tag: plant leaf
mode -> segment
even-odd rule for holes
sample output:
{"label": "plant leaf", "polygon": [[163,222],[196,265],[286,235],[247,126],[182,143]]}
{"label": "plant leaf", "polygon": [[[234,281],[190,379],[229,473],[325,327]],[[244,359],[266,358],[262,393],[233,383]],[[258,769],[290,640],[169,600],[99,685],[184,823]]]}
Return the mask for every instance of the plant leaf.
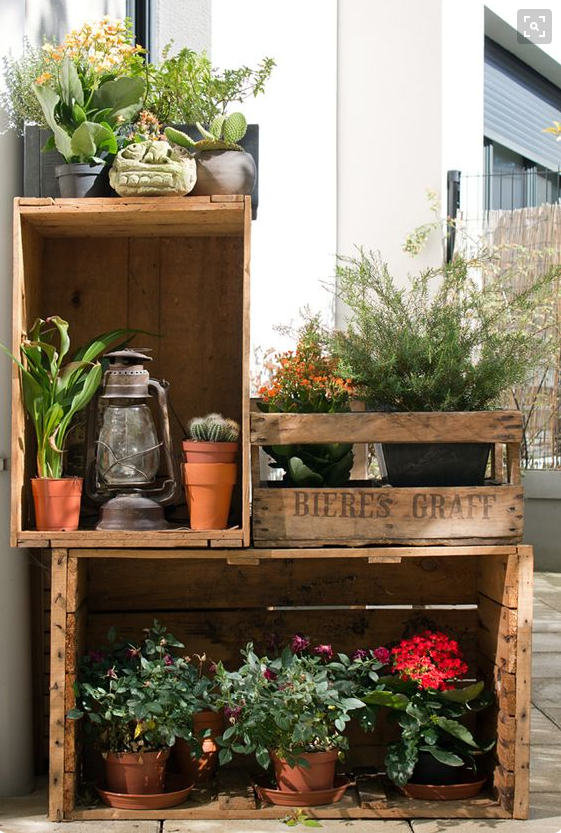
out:
{"label": "plant leaf", "polygon": [[67,132],[58,124],[55,114],[55,109],[60,100],[58,94],[53,90],[46,86],[33,84],[33,90],[40,103],[46,121],[53,133],[55,145],[58,150],[68,163],[72,156],[71,139]]}
{"label": "plant leaf", "polygon": [[468,745],[474,748],[479,748],[471,733],[465,726],[454,720],[438,716],[434,718],[434,722],[442,729],[449,734],[457,738]]}
{"label": "plant leaf", "polygon": [[67,106],[72,108],[75,102],[81,107],[84,103],[83,89],[80,80],[75,64],[70,58],[66,58],[61,62],[60,73],[60,87],[62,94],[62,100]]}

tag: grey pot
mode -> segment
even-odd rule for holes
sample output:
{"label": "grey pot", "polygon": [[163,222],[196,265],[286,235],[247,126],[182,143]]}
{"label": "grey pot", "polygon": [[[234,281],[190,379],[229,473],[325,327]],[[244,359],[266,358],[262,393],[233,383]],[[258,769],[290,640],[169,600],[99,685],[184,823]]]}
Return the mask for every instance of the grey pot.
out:
{"label": "grey pot", "polygon": [[201,151],[194,154],[197,164],[197,179],[194,188],[191,192],[191,196],[237,194],[252,195],[256,180],[256,167],[252,156],[244,151],[230,150],[220,151]]}
{"label": "grey pot", "polygon": [[85,163],[68,163],[55,166],[55,176],[57,180],[61,198],[84,198],[113,196],[114,192],[109,185],[108,166],[103,164],[92,165]]}

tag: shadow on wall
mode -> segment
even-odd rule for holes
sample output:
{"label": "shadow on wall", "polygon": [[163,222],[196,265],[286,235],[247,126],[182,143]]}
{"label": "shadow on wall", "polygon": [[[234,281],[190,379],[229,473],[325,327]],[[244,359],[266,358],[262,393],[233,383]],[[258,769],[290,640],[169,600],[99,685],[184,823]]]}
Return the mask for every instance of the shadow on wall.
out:
{"label": "shadow on wall", "polygon": [[48,0],[42,4],[41,13],[39,21],[39,30],[40,36],[39,41],[45,38],[50,40],[55,39],[59,41],[64,37],[68,30],[68,19],[66,7],[66,0]]}
{"label": "shadow on wall", "polygon": [[44,38],[62,41],[69,30],[80,26],[83,22],[97,20],[107,15],[114,18],[120,18],[125,16],[126,10],[125,0],[93,0],[84,5],[80,4],[71,5],[72,0],[26,0],[26,30],[32,42],[40,44]]}

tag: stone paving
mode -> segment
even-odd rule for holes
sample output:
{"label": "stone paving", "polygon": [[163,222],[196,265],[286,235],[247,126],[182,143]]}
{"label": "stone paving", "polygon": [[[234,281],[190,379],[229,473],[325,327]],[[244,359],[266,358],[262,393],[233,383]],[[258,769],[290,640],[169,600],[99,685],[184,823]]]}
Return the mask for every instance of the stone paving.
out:
{"label": "stone paving", "polygon": [[[498,820],[480,820],[344,821],[322,821],[322,833],[447,833],[475,833],[500,829],[500,833],[561,833],[561,573],[540,573],[535,575],[534,610],[532,724],[531,759],[531,818],[526,821]],[[278,821],[170,821],[166,822],[140,821],[96,821],[53,824],[45,820],[47,797],[46,787],[42,785],[35,793],[26,797],[0,800],[0,833],[280,833],[287,828]]]}

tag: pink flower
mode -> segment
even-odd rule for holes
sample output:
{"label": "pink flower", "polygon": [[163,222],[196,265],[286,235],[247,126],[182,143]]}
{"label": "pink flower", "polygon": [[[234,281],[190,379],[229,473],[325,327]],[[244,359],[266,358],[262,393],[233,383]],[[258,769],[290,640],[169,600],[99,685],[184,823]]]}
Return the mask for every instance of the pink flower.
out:
{"label": "pink flower", "polygon": [[216,664],[215,663],[211,663],[208,668],[208,670],[210,674],[214,674],[216,672],[217,668]]}
{"label": "pink flower", "polygon": [[291,648],[294,653],[299,653],[304,651],[308,648],[310,644],[310,640],[306,637],[301,634],[297,634],[293,636],[291,644]]}
{"label": "pink flower", "polygon": [[233,708],[225,705],[224,710],[225,717],[233,724],[243,709],[239,706]]}
{"label": "pink flower", "polygon": [[314,652],[318,655],[321,656],[327,660],[330,660],[333,656],[333,651],[332,646],[328,644],[319,645],[314,648]]}
{"label": "pink flower", "polygon": [[264,678],[269,681],[273,681],[277,679],[278,675],[276,672],[269,668],[266,668],[263,673]]}
{"label": "pink flower", "polygon": [[168,666],[172,666],[174,665],[174,661],[173,657],[169,654],[164,655],[164,665]]}
{"label": "pink flower", "polygon": [[352,654],[351,659],[354,661],[365,661],[369,656],[369,652],[364,649],[358,649]]}
{"label": "pink flower", "polygon": [[131,646],[132,647],[130,647],[126,649],[126,653],[127,657],[132,658],[139,656],[141,651],[140,648],[136,648]]}
{"label": "pink flower", "polygon": [[115,669],[114,665],[113,667],[109,668],[107,672],[106,676],[112,679],[116,679],[117,678],[117,674],[115,670]]}
{"label": "pink flower", "polygon": [[378,660],[384,665],[388,664],[390,660],[390,652],[387,648],[383,647],[377,647],[373,652],[374,657]]}

